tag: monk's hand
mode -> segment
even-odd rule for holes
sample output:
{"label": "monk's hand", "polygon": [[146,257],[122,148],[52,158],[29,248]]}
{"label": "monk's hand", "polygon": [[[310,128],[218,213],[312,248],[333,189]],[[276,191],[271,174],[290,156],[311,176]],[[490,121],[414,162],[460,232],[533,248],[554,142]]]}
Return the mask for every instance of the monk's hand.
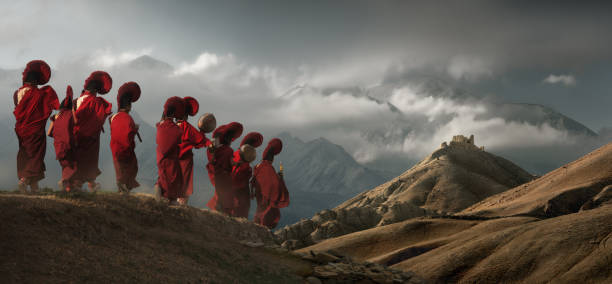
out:
{"label": "monk's hand", "polygon": [[135,124],[135,129],[138,130],[140,126],[139,124]]}

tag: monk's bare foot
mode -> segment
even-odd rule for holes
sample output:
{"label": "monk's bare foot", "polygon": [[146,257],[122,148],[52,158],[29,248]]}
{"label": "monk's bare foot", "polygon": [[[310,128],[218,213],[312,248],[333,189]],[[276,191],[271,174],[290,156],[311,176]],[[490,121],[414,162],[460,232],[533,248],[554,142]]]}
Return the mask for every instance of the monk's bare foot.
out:
{"label": "monk's bare foot", "polygon": [[118,192],[122,194],[128,194],[130,190],[127,187],[127,185],[120,183],[117,184],[118,188]]}
{"label": "monk's bare foot", "polygon": [[90,191],[92,192],[96,192],[100,190],[100,183],[92,182],[88,182],[88,186]]}
{"label": "monk's bare foot", "polygon": [[39,187],[38,182],[30,182],[29,186],[30,184],[31,193],[35,194],[39,192]]}
{"label": "monk's bare foot", "polygon": [[27,193],[27,184],[25,178],[21,178],[18,183],[18,188],[21,193]]}
{"label": "monk's bare foot", "polygon": [[185,198],[178,198],[177,200],[178,204],[182,205],[186,205],[187,203],[187,199]]}
{"label": "monk's bare foot", "polygon": [[156,184],[154,187],[155,193],[155,197],[157,200],[161,200],[161,188]]}

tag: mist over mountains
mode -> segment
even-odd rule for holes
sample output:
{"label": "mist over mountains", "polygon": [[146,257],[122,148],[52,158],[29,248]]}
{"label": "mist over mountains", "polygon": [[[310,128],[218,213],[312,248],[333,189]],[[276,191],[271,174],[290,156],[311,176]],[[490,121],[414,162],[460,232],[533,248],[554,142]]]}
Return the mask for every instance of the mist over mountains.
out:
{"label": "mist over mountains", "polygon": [[[136,146],[140,166],[139,179],[144,186],[138,191],[149,191],[157,176],[155,161],[155,122],[159,120],[163,103],[168,96],[195,96],[200,102],[201,113],[214,112],[220,125],[235,120],[244,124],[245,132],[258,131],[264,135],[266,142],[278,134],[285,143],[285,148],[277,160],[283,162],[287,171],[287,183],[296,198],[286,213],[288,223],[308,216],[321,209],[333,207],[342,201],[402,173],[456,134],[476,135],[479,145],[514,162],[531,173],[542,174],[601,145],[612,136],[611,131],[598,133],[578,122],[544,105],[508,102],[481,94],[475,94],[443,76],[419,73],[397,74],[389,72],[380,79],[380,83],[366,87],[357,85],[333,84],[334,78],[329,78],[324,85],[317,85],[314,74],[289,72],[277,68],[247,64],[234,56],[203,53],[193,61],[174,66],[146,54],[116,54],[104,52],[64,61],[54,68],[50,83],[62,99],[67,83],[78,90],[89,73],[97,69],[107,70],[113,77],[114,89],[104,97],[115,105],[116,89],[125,81],[138,81],[143,91],[142,99],[135,104],[133,113],[144,141]],[[12,92],[20,86],[21,70],[0,70],[0,89],[7,95],[0,98],[5,111],[0,112],[2,136],[0,185],[12,189],[16,183],[14,163],[18,143],[13,131]],[[201,208],[213,194],[204,166],[206,159],[203,151],[196,151],[195,180],[197,190],[190,203]],[[114,171],[108,146],[109,132],[102,134],[101,149],[101,180],[105,188],[114,188]],[[46,159],[47,177],[43,183],[53,187],[59,178],[59,167],[54,159],[53,140],[49,139]]]}

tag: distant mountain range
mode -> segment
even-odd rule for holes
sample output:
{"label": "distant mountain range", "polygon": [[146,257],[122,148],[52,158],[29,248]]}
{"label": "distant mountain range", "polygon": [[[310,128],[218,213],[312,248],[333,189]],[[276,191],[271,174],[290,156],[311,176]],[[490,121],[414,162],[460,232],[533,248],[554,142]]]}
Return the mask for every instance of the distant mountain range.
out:
{"label": "distant mountain range", "polygon": [[403,174],[369,190],[359,194],[332,209],[319,212],[311,219],[299,222],[276,232],[281,238],[293,242],[293,248],[312,244],[324,239],[394,223],[419,216],[452,214],[488,197],[532,180],[533,176],[508,160],[485,151],[479,148],[461,135],[458,141],[445,142],[440,148]]}

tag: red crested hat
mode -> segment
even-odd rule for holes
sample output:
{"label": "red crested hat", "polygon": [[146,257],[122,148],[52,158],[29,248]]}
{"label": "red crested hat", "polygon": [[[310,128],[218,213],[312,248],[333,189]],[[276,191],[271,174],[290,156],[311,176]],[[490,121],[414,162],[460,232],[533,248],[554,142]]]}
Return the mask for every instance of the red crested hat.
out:
{"label": "red crested hat", "polygon": [[122,97],[126,96],[130,96],[130,100],[131,102],[135,102],[139,99],[141,92],[141,90],[139,86],[136,82],[131,81],[126,83],[125,83],[119,88],[117,98],[117,102],[120,107]]}
{"label": "red crested hat", "polygon": [[187,96],[188,97],[184,97],[184,99],[186,106],[185,110],[187,115],[191,116],[195,116],[199,110],[199,104],[198,102],[195,98]]}
{"label": "red crested hat", "polygon": [[213,131],[213,138],[217,136],[223,136],[227,127],[227,125],[222,125],[218,127]]}
{"label": "red crested hat", "polygon": [[72,104],[73,92],[72,87],[69,85],[68,84],[66,91],[66,98],[61,102],[60,107],[61,108],[66,109],[70,109],[72,108]]}
{"label": "red crested hat", "polygon": [[182,118],[184,115],[185,109],[185,105],[183,99],[179,97],[175,96],[168,98],[165,104],[164,105],[164,114],[166,115],[170,108],[174,109],[174,113],[171,117],[178,118]]}
{"label": "red crested hat", "polygon": [[270,140],[266,148],[263,153],[263,158],[265,159],[268,155],[268,153],[272,154],[274,156],[278,155],[282,150],[282,142],[280,139],[276,138],[275,138],[271,140]]}
{"label": "red crested hat", "polygon": [[101,94],[105,94],[109,92],[112,87],[112,79],[110,75],[106,72],[102,71],[93,71],[90,75],[86,80],[84,85],[84,89],[88,89],[90,84],[95,84],[94,88],[97,93]]}
{"label": "red crested hat", "polygon": [[227,130],[226,128],[225,134],[230,133],[232,134],[231,141],[232,139],[232,142],[241,136],[243,131],[243,125],[237,122],[232,122],[227,125]]}
{"label": "red crested hat", "polygon": [[22,81],[24,82],[30,73],[36,72],[40,74],[40,76],[37,82],[30,82],[35,84],[40,85],[46,84],[49,80],[51,75],[51,69],[49,65],[45,62],[41,60],[35,60],[28,62],[22,74]]}
{"label": "red crested hat", "polygon": [[240,146],[247,144],[255,148],[260,147],[263,142],[263,135],[257,132],[249,132],[242,140]]}

